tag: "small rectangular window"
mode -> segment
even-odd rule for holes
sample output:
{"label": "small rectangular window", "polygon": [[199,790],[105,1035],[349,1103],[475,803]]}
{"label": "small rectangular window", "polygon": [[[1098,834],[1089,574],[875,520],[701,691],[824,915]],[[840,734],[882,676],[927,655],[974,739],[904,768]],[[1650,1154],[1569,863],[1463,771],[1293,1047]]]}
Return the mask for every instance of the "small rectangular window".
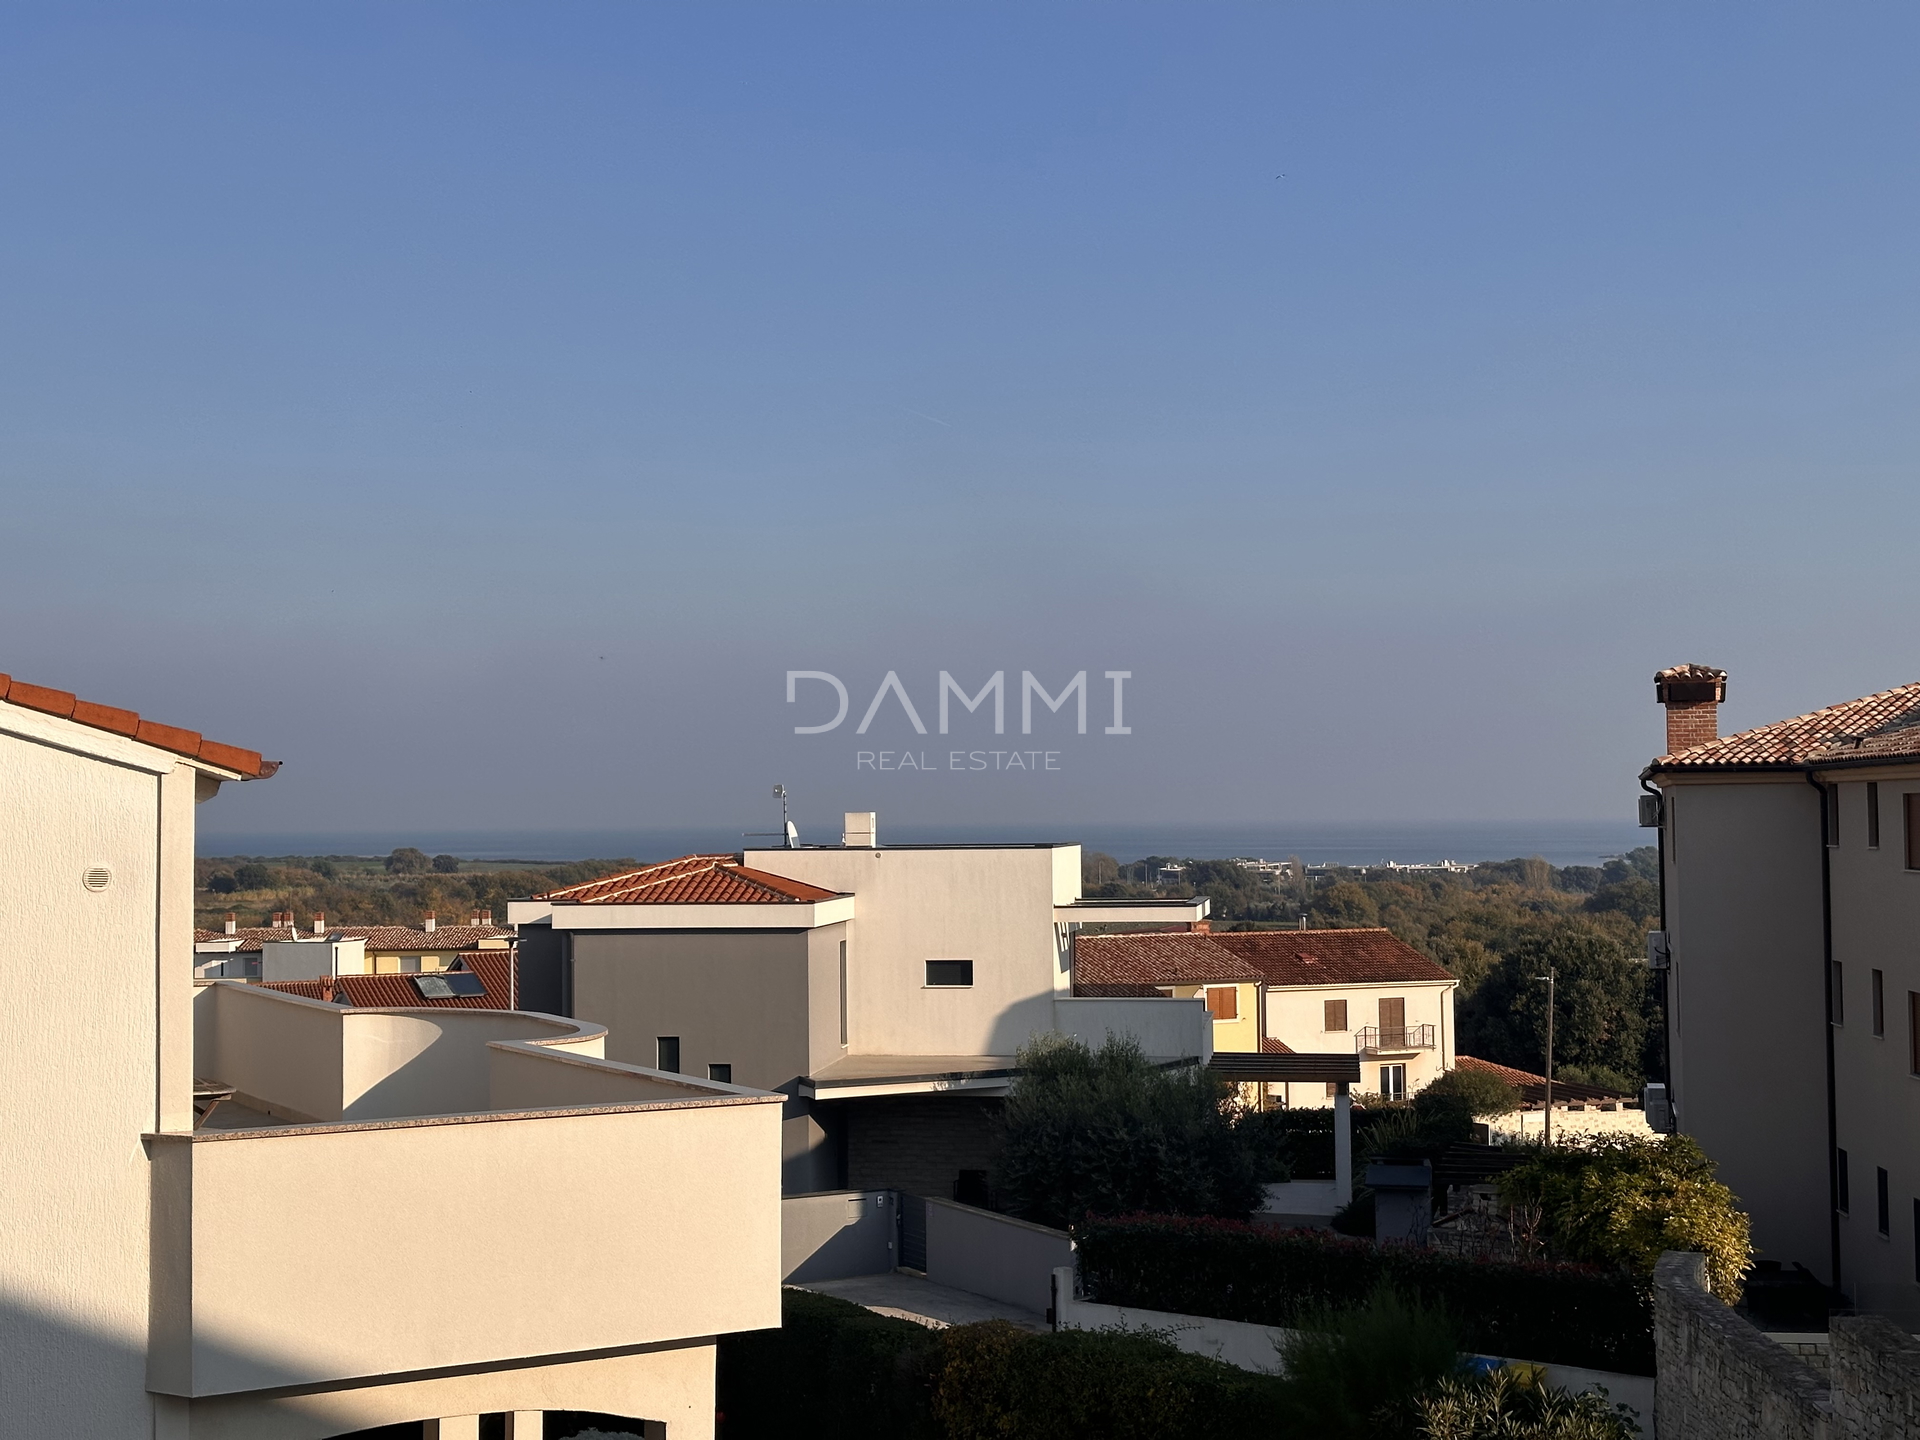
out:
{"label": "small rectangular window", "polygon": [[1839,1147],[1836,1151],[1836,1177],[1837,1207],[1842,1214],[1850,1212],[1850,1171],[1848,1151]]}
{"label": "small rectangular window", "polygon": [[1838,784],[1829,784],[1824,787],[1826,814],[1826,842],[1829,847],[1838,847],[1840,843],[1840,788]]}
{"label": "small rectangular window", "polygon": [[1348,1030],[1347,1003],[1345,999],[1324,1001],[1324,1029],[1328,1032]]}
{"label": "small rectangular window", "polygon": [[1920,1077],[1920,993],[1909,992],[1909,1045],[1910,1073]]}
{"label": "small rectangular window", "polygon": [[1217,1021],[1237,1019],[1237,987],[1215,987],[1206,989],[1207,1006],[1211,1018]]}
{"label": "small rectangular window", "polygon": [[838,951],[839,967],[839,1044],[845,1048],[849,1043],[848,998],[848,956],[847,941],[843,939],[839,943]]}
{"label": "small rectangular window", "polygon": [[970,960],[927,960],[925,964],[925,986],[939,988],[954,987],[958,988],[971,987],[974,982],[974,962]]}
{"label": "small rectangular window", "polygon": [[1913,1199],[1914,1229],[1915,1276],[1916,1281],[1920,1281],[1920,1198]]}
{"label": "small rectangular window", "polygon": [[1871,969],[1871,1009],[1872,1033],[1877,1037],[1885,1037],[1884,980],[1884,973],[1880,968]]}
{"label": "small rectangular window", "polygon": [[656,1070],[672,1073],[679,1073],[681,1069],[680,1054],[680,1036],[662,1036],[657,1038]]}
{"label": "small rectangular window", "polygon": [[1904,811],[1905,867],[1909,870],[1920,870],[1920,793],[1907,793],[1902,796]]}
{"label": "small rectangular window", "polygon": [[1833,961],[1829,963],[1830,983],[1830,1010],[1832,1023],[1836,1025],[1844,1025],[1844,1008],[1843,963],[1838,961]]}
{"label": "small rectangular window", "polygon": [[1876,1168],[1876,1222],[1878,1233],[1884,1237],[1890,1237],[1889,1174],[1884,1168]]}
{"label": "small rectangular window", "polygon": [[710,1063],[708,1067],[709,1079],[716,1082],[731,1084],[733,1080],[733,1066],[729,1063]]}
{"label": "small rectangular window", "polygon": [[1880,848],[1880,822],[1878,782],[1867,782],[1866,790],[1867,841],[1869,848]]}

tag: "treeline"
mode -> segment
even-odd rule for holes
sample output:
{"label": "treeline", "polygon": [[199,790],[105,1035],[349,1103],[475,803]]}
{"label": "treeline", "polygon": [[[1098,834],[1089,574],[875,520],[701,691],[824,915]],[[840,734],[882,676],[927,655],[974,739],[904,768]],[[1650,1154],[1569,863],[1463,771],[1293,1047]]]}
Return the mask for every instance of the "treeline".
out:
{"label": "treeline", "polygon": [[[1309,874],[1295,861],[1288,876],[1268,876],[1228,861],[1152,856],[1126,867],[1098,852],[1085,857],[1088,894],[1104,898],[1207,895],[1217,929],[1293,928],[1303,914],[1312,928],[1383,926],[1457,975],[1458,1052],[1536,1072],[1544,1065],[1548,987],[1534,977],[1555,971],[1555,1072],[1561,1077],[1633,1091],[1660,1072],[1664,1023],[1644,953],[1644,933],[1659,923],[1657,851],[1645,846],[1599,866],[1556,867],[1537,857],[1479,864],[1463,875],[1339,870]],[[1159,885],[1121,879],[1122,873],[1153,874],[1173,863],[1185,867],[1179,882]]]}
{"label": "treeline", "polygon": [[632,858],[598,859],[555,864],[478,868],[447,856],[430,859],[418,850],[400,850],[387,857],[315,856],[202,858],[196,861],[196,924],[217,930],[226,913],[234,913],[240,926],[265,926],[274,912],[293,912],[304,925],[314,913],[324,913],[329,923],[352,925],[397,924],[416,925],[431,911],[442,924],[463,924],[477,912],[491,912],[497,925],[505,923],[507,901],[637,867]]}

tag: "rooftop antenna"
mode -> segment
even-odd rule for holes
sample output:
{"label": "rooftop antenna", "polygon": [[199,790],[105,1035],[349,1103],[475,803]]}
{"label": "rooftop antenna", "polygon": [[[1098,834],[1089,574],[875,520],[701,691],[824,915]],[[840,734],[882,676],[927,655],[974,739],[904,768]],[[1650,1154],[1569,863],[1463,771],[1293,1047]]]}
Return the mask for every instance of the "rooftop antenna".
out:
{"label": "rooftop antenna", "polygon": [[778,838],[782,840],[784,848],[795,849],[799,848],[799,840],[796,826],[789,818],[787,792],[783,784],[776,784],[773,788],[773,796],[781,801],[782,815],[782,832],[747,832],[748,838]]}

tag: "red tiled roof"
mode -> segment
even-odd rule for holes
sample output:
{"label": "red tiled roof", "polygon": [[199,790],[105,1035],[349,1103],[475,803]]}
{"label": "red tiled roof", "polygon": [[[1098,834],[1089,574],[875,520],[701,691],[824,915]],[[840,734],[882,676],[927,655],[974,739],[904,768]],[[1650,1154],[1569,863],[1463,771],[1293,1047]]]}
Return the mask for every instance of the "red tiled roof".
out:
{"label": "red tiled roof", "polygon": [[[465,950],[476,947],[482,939],[512,939],[515,932],[508,928],[484,925],[457,925],[439,926],[432,932],[405,926],[329,926],[324,935],[365,939],[368,950],[431,951]],[[235,953],[260,952],[265,941],[312,937],[310,930],[300,927],[239,927],[232,937],[221,931],[195,929],[195,942],[205,942],[238,939]]]}
{"label": "red tiled roof", "polygon": [[1073,970],[1076,993],[1092,995],[1094,986],[1102,987],[1099,993],[1113,994],[1113,987],[1145,988],[1149,994],[1156,985],[1241,981],[1256,982],[1263,977],[1257,969],[1216,943],[1218,937],[1188,932],[1153,932],[1143,933],[1075,936]]}
{"label": "red tiled roof", "polygon": [[478,975],[486,993],[480,996],[422,997],[412,975],[396,974],[338,976],[332,979],[266,982],[260,987],[316,999],[336,1000],[343,994],[351,1006],[362,1008],[470,1008],[503,1010],[511,1007],[511,951],[469,951],[458,957],[459,967]]}
{"label": "red tiled roof", "polygon": [[[1520,1092],[1523,1101],[1543,1103],[1547,1077],[1466,1055],[1456,1055],[1456,1067],[1465,1070],[1493,1074]],[[1556,1078],[1553,1083],[1554,1100],[1589,1101],[1618,1101],[1638,1098],[1615,1091]]]}
{"label": "red tiled roof", "polygon": [[839,893],[744,866],[736,854],[696,854],[547,892],[532,898],[571,903],[604,904],[701,904],[808,903],[836,898]]}
{"label": "red tiled roof", "polygon": [[1721,738],[1655,759],[1649,771],[1779,768],[1877,758],[1899,758],[1920,753],[1920,683],[1913,683]]}
{"label": "red tiled roof", "polygon": [[238,773],[242,779],[269,778],[279,769],[281,762],[264,760],[258,752],[213,741],[195,732],[144,719],[138,713],[79,699],[73,693],[32,685],[0,673],[0,701],[70,720]]}
{"label": "red tiled roof", "polygon": [[1383,928],[1217,932],[1210,939],[1256,967],[1269,984],[1284,986],[1409,982],[1447,982],[1455,977]]}
{"label": "red tiled roof", "polygon": [[1298,1053],[1278,1038],[1269,1036],[1262,1039],[1261,1048],[1264,1053],[1287,1054]]}

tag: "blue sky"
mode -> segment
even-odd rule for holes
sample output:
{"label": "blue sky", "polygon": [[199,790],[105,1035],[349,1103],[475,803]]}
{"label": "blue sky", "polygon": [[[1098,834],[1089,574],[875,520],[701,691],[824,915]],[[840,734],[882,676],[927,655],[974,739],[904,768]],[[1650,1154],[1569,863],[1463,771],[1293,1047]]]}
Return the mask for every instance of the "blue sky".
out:
{"label": "blue sky", "polygon": [[[759,820],[774,779],[821,816],[869,806],[915,823],[1581,818],[1630,814],[1634,772],[1660,745],[1650,672],[1686,659],[1730,669],[1729,725],[1749,725],[1920,677],[1913,651],[1917,159],[1912,7],[1639,4],[10,6],[0,20],[0,635],[0,669],[262,749],[288,766],[202,816],[224,830],[643,826]],[[1058,771],[980,774],[943,768],[955,743],[987,747],[990,726],[919,737],[891,704],[864,738],[850,732],[889,669],[931,726],[941,668],[975,689],[995,669],[1058,683],[1089,671],[1090,734],[1045,716],[1022,744],[1059,751]],[[786,670],[842,675],[854,712],[837,733],[795,737]],[[857,752],[890,744],[928,757],[932,773],[864,771]],[[1105,736],[1107,669],[1128,669],[1128,736]]]}

